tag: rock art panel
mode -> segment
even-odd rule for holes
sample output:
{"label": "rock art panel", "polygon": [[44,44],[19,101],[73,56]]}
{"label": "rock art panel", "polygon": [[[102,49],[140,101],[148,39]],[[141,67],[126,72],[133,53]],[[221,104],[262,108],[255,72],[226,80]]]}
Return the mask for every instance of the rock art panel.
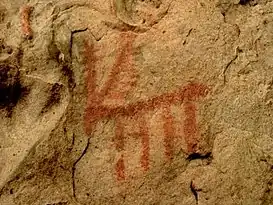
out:
{"label": "rock art panel", "polygon": [[223,205],[252,204],[271,205],[273,197],[272,91],[272,53],[273,3],[268,0],[252,1],[245,0],[231,1],[224,0],[210,1],[136,0],[105,0],[101,1],[69,0],[47,1],[41,0],[17,1],[3,0],[0,5],[0,139],[0,204],[16,205],[21,204],[45,205],[62,204],[76,205],[83,204],[134,204]]}
{"label": "rock art panel", "polygon": [[[171,161],[173,157],[175,129],[175,126],[183,126],[183,136],[187,147],[185,151],[188,155],[198,152],[199,131],[197,117],[197,109],[196,104],[200,98],[204,98],[208,94],[209,88],[204,84],[193,82],[186,84],[179,89],[172,92],[162,94],[148,99],[130,103],[126,102],[126,97],[129,92],[133,92],[136,82],[137,69],[134,67],[133,56],[133,45],[136,38],[136,34],[129,32],[125,33],[121,32],[120,36],[118,53],[107,80],[103,87],[99,91],[96,87],[97,81],[96,75],[97,61],[96,52],[91,44],[86,39],[85,44],[86,72],[87,72],[86,81],[88,95],[84,118],[85,128],[87,135],[92,135],[97,123],[101,120],[109,118],[115,120],[115,136],[113,136],[116,149],[120,153],[120,157],[117,161],[115,167],[117,179],[123,181],[126,177],[126,163],[124,157],[125,146],[127,138],[126,127],[128,127],[127,118],[132,118],[135,125],[139,130],[140,139],[142,146],[141,157],[139,162],[144,171],[150,170],[150,153],[149,126],[145,115],[146,113],[161,110],[161,119],[163,126],[164,144],[165,150],[162,150],[165,154],[166,159]],[[175,125],[171,110],[171,106],[180,106],[184,113],[184,118],[180,125]]]}

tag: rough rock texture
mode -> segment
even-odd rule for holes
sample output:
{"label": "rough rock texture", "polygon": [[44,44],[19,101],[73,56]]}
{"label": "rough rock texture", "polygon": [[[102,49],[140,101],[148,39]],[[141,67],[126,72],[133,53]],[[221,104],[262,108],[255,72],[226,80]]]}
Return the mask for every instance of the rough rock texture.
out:
{"label": "rough rock texture", "polygon": [[103,0],[97,1],[75,0],[1,0],[0,6],[0,205],[19,205],[142,204],[212,205],[273,205],[273,199],[273,41],[273,2],[269,0],[197,0],[189,1],[167,0]]}

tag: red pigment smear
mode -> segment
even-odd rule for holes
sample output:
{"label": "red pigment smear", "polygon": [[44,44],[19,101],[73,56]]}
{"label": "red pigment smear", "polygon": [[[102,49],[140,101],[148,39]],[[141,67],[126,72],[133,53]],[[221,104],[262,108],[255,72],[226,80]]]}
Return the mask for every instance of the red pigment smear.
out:
{"label": "red pigment smear", "polygon": [[142,145],[142,151],[141,161],[141,166],[146,172],[149,168],[150,147],[149,144],[149,129],[147,125],[147,121],[145,120],[145,116],[143,115],[141,116],[139,116],[139,121],[140,133]]}
{"label": "red pigment smear", "polygon": [[[116,119],[115,132],[115,138],[114,138],[116,146],[116,149],[120,152],[124,151],[124,125],[121,119],[119,118]],[[125,167],[124,163],[123,154],[116,164],[116,169],[117,179],[120,180],[124,180],[125,178]]]}
{"label": "red pigment smear", "polygon": [[[122,37],[122,41],[126,40],[127,42],[123,45],[122,46],[122,51],[119,56],[118,55],[117,61],[110,75],[110,81],[107,82],[106,87],[108,86],[108,91],[106,93],[105,99],[114,99],[117,103],[119,102],[124,105],[126,96],[131,92],[135,85],[136,81],[136,71],[133,66],[132,46],[133,38],[132,36],[125,36],[127,37]],[[113,71],[117,71],[115,72],[119,73],[113,76]],[[107,84],[111,82],[111,88],[109,90],[110,86]]]}
{"label": "red pigment smear", "polygon": [[187,149],[188,153],[192,153],[196,151],[195,149],[198,142],[197,135],[197,127],[196,112],[197,110],[195,104],[192,102],[188,101],[184,103],[184,110],[186,117],[184,121],[184,132],[185,138],[187,145]]}
{"label": "red pigment smear", "polygon": [[[125,98],[126,93],[122,92],[121,90],[113,91],[118,85],[119,76],[122,71],[127,69],[132,73],[132,57],[132,45],[136,35],[132,33],[127,34],[125,33],[121,33],[120,38],[120,46],[116,60],[111,70],[108,78],[106,82],[101,91],[95,91],[97,77],[96,68],[97,58],[95,54],[94,46],[86,41],[85,42],[85,48],[84,53],[86,61],[85,63],[87,76],[86,78],[87,86],[87,104],[84,117],[85,131],[87,135],[91,134],[97,121],[103,117],[103,102],[107,97],[108,93],[109,93],[116,98]],[[129,68],[125,67],[128,66]]]}
{"label": "red pigment smear", "polygon": [[[149,170],[149,129],[144,118],[143,113],[157,109],[165,105],[164,112],[164,132],[165,138],[164,143],[166,148],[165,152],[167,157],[171,159],[173,152],[173,137],[174,135],[173,120],[169,106],[183,103],[185,111],[184,133],[189,152],[193,152],[197,144],[197,132],[196,107],[194,103],[199,97],[203,97],[207,95],[208,88],[202,84],[196,83],[191,83],[173,92],[160,95],[147,100],[129,104],[106,106],[102,104],[107,97],[124,98],[135,85],[132,52],[133,42],[136,36],[137,35],[130,33],[122,33],[120,36],[120,46],[116,60],[110,72],[108,79],[100,92],[95,90],[97,77],[95,68],[97,60],[95,53],[94,46],[86,42],[85,43],[85,50],[84,54],[86,59],[86,66],[87,78],[86,76],[88,98],[87,96],[87,105],[85,110],[84,121],[86,134],[90,135],[99,120],[110,118],[116,119],[116,127],[114,140],[116,145],[116,149],[120,152],[124,151],[124,126],[121,122],[121,117],[138,116],[143,148],[141,159],[141,165],[145,170]],[[118,180],[125,180],[125,168],[123,154],[115,166]],[[124,87],[124,89],[119,87]]]}
{"label": "red pigment smear", "polygon": [[117,180],[122,181],[120,180],[125,180],[125,166],[124,162],[123,155],[121,157],[117,162],[115,168],[116,170]]}
{"label": "red pigment smear", "polygon": [[173,117],[171,113],[171,106],[169,105],[165,105],[163,108],[163,124],[164,134],[164,138],[165,154],[168,160],[172,160],[173,156],[174,142],[174,135],[175,137],[174,128],[174,121]]}
{"label": "red pigment smear", "polygon": [[30,14],[32,10],[32,7],[28,6],[22,6],[21,9],[20,13],[21,25],[22,32],[24,36],[24,37],[28,38],[32,38],[33,32],[32,34],[32,30],[30,24]]}
{"label": "red pigment smear", "polygon": [[124,149],[124,125],[122,121],[122,119],[118,118],[117,117],[115,124],[115,140],[114,138],[115,142],[116,148],[118,151],[123,151]]}
{"label": "red pigment smear", "polygon": [[126,74],[122,77],[131,77],[128,75],[132,75],[132,71],[134,74],[135,70],[132,67],[132,52],[133,42],[136,36],[135,34],[131,33],[121,33],[119,43],[121,45],[118,51],[119,53],[114,64],[107,81],[104,86],[100,93],[101,98],[102,97],[107,97],[105,96],[111,92],[116,94],[114,95],[122,95],[124,98],[126,93],[124,93],[120,90],[114,90],[119,86],[121,79],[119,79],[121,73],[125,73]]}
{"label": "red pigment smear", "polygon": [[200,89],[198,93],[196,93],[197,97],[193,97],[196,98],[199,96],[206,96],[202,93],[206,93],[207,87],[201,84],[194,83],[194,84],[191,83],[183,88],[174,92],[170,93],[163,94],[152,98],[146,101],[141,101],[121,106],[111,107],[100,105],[94,108],[95,107],[89,107],[86,111],[86,112],[91,114],[92,118],[96,121],[107,118],[115,118],[118,116],[132,116],[137,115],[141,112],[145,112],[154,110],[168,104],[174,105],[182,103],[188,95],[188,91],[192,89],[195,90],[196,86],[199,90],[200,87],[204,88],[202,90]]}
{"label": "red pigment smear", "polygon": [[96,112],[95,107],[101,104],[102,100],[103,99],[99,99],[97,94],[95,90],[96,86],[96,81],[97,77],[95,67],[96,69],[97,56],[96,58],[95,52],[94,45],[89,43],[90,42],[86,41],[84,43],[84,47],[85,65],[86,80],[87,94],[87,106],[85,110],[84,121],[84,125],[86,134],[89,135],[91,134],[94,128],[96,122],[96,118],[94,118]]}
{"label": "red pigment smear", "polygon": [[[87,77],[87,94],[88,92],[87,101],[87,105],[84,118],[85,128],[86,134],[89,135],[91,134],[98,120],[102,119],[101,111],[102,103],[106,99],[108,94],[112,97],[116,98],[125,99],[126,91],[129,91],[130,87],[124,92],[123,88],[115,90],[119,85],[119,81],[123,81],[119,78],[122,71],[124,74],[123,78],[128,76],[129,79],[126,81],[130,83],[130,78],[132,78],[135,71],[132,68],[132,47],[133,41],[136,36],[131,33],[127,34],[125,33],[121,33],[119,42],[120,46],[116,60],[111,70],[108,78],[106,82],[100,92],[96,91],[96,78],[97,80],[96,66],[97,58],[95,54],[94,45],[87,42],[85,42],[85,48],[84,53],[86,61],[85,63],[86,67]],[[116,125],[115,136],[114,140],[116,145],[116,149],[120,152],[124,150],[124,126],[119,118],[116,118]],[[118,180],[125,179],[125,175],[124,174],[125,170],[123,155],[118,161],[116,165],[117,174]],[[128,87],[126,84],[122,87]]]}
{"label": "red pigment smear", "polygon": [[205,97],[208,93],[209,89],[208,87],[202,84],[196,83],[191,83],[187,84],[184,88],[185,92],[184,91],[184,96],[185,100],[191,101],[195,101],[199,98],[201,97]]}
{"label": "red pigment smear", "polygon": [[86,41],[84,43],[85,47],[84,54],[86,60],[85,65],[87,75],[86,80],[87,78],[87,82],[88,102],[94,102],[93,98],[96,96],[95,90],[96,86],[96,82],[97,76],[95,68],[97,60],[98,60],[96,56],[95,57],[95,52],[94,45],[89,43],[90,42]]}
{"label": "red pigment smear", "polygon": [[201,85],[196,85],[198,86],[186,86],[186,90],[184,96],[184,101],[185,101],[183,105],[184,106],[184,110],[186,117],[184,121],[184,130],[185,140],[187,144],[187,149],[188,153],[194,153],[196,150],[198,142],[198,131],[197,118],[196,116],[197,110],[196,106],[193,101],[202,96],[203,97],[207,94],[208,88],[204,89],[205,87]]}

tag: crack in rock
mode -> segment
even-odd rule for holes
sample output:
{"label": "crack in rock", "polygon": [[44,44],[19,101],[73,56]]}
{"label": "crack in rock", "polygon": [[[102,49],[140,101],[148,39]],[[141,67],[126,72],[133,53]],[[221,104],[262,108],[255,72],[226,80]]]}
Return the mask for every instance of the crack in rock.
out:
{"label": "crack in rock", "polygon": [[88,149],[90,144],[90,138],[88,138],[87,143],[83,151],[78,159],[73,163],[72,168],[72,193],[74,198],[76,199],[76,194],[75,179],[75,174],[77,165],[87,152]]}
{"label": "crack in rock", "polygon": [[[70,35],[69,50],[69,54],[68,52],[69,57],[68,62],[64,62],[63,68],[64,69],[62,69],[64,73],[68,78],[68,83],[70,91],[73,90],[76,85],[75,82],[73,71],[71,70],[72,64],[72,59],[73,41],[73,36],[78,33],[87,31],[89,29],[87,28],[82,28],[84,29],[79,29],[71,31]],[[65,55],[64,57],[64,61],[65,61]]]}
{"label": "crack in rock", "polygon": [[198,205],[198,190],[196,189],[194,183],[193,185],[193,181],[191,181],[190,185],[190,189],[191,191],[194,196],[196,203]]}
{"label": "crack in rock", "polygon": [[235,55],[227,64],[223,70],[222,75],[223,73],[224,85],[226,82],[226,73],[227,71],[230,67],[236,60],[238,58],[238,54],[243,51],[238,47],[236,47],[236,50]]}

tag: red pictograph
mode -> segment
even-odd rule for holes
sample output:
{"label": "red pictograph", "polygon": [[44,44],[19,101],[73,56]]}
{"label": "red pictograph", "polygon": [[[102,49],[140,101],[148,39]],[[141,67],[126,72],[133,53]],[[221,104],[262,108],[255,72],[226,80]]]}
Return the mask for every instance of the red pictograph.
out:
{"label": "red pictograph", "polygon": [[27,6],[25,5],[23,6],[22,6],[20,10],[20,14],[21,26],[22,32],[25,38],[29,39],[32,38],[33,33],[30,25],[30,15],[33,8],[31,6]]}
{"label": "red pictograph", "polygon": [[[99,121],[103,119],[110,118],[115,120],[115,134],[114,139],[116,150],[121,153],[115,165],[116,174],[118,180],[124,180],[126,177],[126,166],[123,153],[125,148],[126,138],[125,128],[126,124],[125,118],[132,117],[136,120],[134,123],[138,126],[141,139],[142,149],[140,160],[140,164],[144,171],[148,170],[150,166],[150,142],[149,129],[145,113],[162,108],[162,120],[163,124],[165,155],[168,160],[172,160],[174,149],[174,137],[175,133],[174,124],[174,118],[171,112],[171,106],[175,105],[183,107],[185,115],[183,123],[183,133],[187,148],[188,153],[194,153],[198,144],[199,139],[198,126],[196,114],[197,114],[196,101],[201,97],[205,97],[208,91],[208,87],[199,83],[190,83],[172,92],[159,95],[144,101],[140,101],[133,103],[126,103],[126,95],[135,88],[136,79],[136,71],[133,64],[133,44],[137,34],[129,32],[120,33],[119,47],[115,62],[111,69],[106,82],[100,90],[96,89],[97,74],[96,69],[97,60],[95,47],[87,41],[85,43],[86,75],[87,91],[87,104],[84,117],[86,135],[90,135]],[[117,103],[107,104],[106,102],[110,99]]]}

